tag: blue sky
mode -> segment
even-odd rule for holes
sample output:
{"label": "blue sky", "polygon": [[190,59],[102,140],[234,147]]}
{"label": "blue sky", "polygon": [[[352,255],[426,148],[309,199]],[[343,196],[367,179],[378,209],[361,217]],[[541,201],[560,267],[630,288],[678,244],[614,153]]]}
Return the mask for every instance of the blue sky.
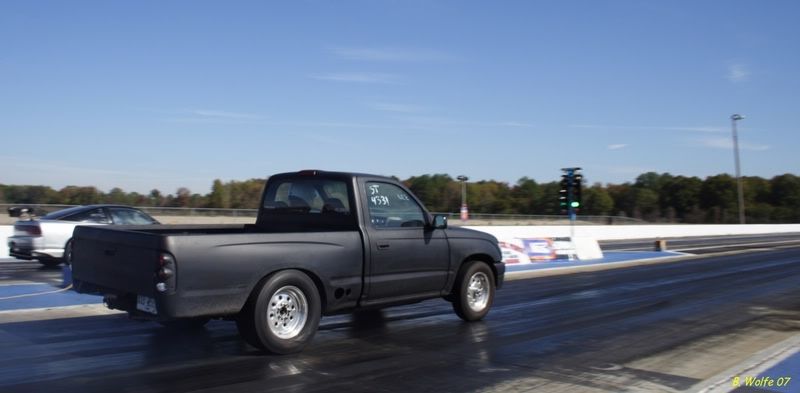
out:
{"label": "blue sky", "polygon": [[434,172],[512,182],[526,175],[542,182],[557,180],[561,167],[582,166],[589,182],[623,183],[648,170],[700,177],[734,171],[729,115],[739,112],[747,117],[739,125],[743,174],[764,177],[798,172],[800,93],[800,1],[412,1],[374,0],[366,1],[146,1],[2,2],[0,17],[0,184],[85,185],[145,192],[155,188],[171,194],[181,185],[200,193],[208,193],[213,179],[240,180],[308,168],[366,172],[406,177]]}

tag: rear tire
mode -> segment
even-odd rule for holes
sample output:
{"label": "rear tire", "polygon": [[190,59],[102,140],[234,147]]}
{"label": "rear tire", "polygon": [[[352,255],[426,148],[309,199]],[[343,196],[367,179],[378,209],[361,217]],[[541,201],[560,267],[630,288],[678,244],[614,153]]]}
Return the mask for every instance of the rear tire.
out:
{"label": "rear tire", "polygon": [[36,260],[45,267],[51,268],[59,265],[62,263],[62,259],[50,258],[44,258]]}
{"label": "rear tire", "polygon": [[315,284],[306,274],[296,270],[285,270],[273,274],[253,293],[237,319],[237,326],[242,337],[250,344],[260,349],[277,354],[287,354],[301,351],[313,338],[317,330],[321,316],[321,300]]}
{"label": "rear tire", "polygon": [[452,295],[454,312],[462,319],[469,322],[481,320],[487,315],[493,302],[496,286],[494,273],[490,267],[485,263],[481,261],[470,261],[463,266],[456,280]]}

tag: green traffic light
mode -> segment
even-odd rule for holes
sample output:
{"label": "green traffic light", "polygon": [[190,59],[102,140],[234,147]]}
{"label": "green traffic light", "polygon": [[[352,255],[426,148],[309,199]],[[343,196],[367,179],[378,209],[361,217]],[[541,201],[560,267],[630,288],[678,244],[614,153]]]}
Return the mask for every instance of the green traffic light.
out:
{"label": "green traffic light", "polygon": [[578,208],[580,206],[580,202],[574,201],[572,202],[571,203],[571,207],[576,208]]}

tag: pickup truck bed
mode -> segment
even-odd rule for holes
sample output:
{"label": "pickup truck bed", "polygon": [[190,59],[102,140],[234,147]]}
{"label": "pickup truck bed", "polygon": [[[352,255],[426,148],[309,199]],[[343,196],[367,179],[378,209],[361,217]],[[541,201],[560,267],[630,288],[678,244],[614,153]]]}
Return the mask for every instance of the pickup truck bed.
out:
{"label": "pickup truck bed", "polygon": [[[169,250],[182,257],[175,262],[177,279],[173,297],[165,297],[158,300],[158,318],[182,318],[204,316],[233,316],[239,312],[258,281],[273,271],[290,268],[314,271],[327,301],[324,310],[331,312],[344,308],[353,307],[361,294],[363,254],[360,234],[356,231],[274,233],[249,224],[245,225],[196,226],[124,227],[98,231],[96,227],[82,227],[75,233],[82,241],[76,243],[73,250],[74,258],[84,262],[73,265],[73,275],[78,278],[74,284],[78,291],[111,294],[131,304],[135,303],[134,294],[155,298],[161,250]],[[93,240],[93,247],[82,248],[84,240]],[[191,268],[182,269],[184,260],[191,264]],[[343,294],[337,298],[337,292],[331,288],[341,289]],[[140,316],[149,316],[135,311]]]}

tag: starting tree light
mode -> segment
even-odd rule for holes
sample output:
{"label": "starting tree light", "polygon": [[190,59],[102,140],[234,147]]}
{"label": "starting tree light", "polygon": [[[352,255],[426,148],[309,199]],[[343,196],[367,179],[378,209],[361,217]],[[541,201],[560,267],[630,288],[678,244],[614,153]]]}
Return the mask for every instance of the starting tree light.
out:
{"label": "starting tree light", "polygon": [[572,168],[563,168],[562,179],[560,183],[559,198],[559,206],[562,213],[570,214],[571,216],[576,213],[581,206],[582,182],[583,176],[579,172],[582,168],[574,167]]}

